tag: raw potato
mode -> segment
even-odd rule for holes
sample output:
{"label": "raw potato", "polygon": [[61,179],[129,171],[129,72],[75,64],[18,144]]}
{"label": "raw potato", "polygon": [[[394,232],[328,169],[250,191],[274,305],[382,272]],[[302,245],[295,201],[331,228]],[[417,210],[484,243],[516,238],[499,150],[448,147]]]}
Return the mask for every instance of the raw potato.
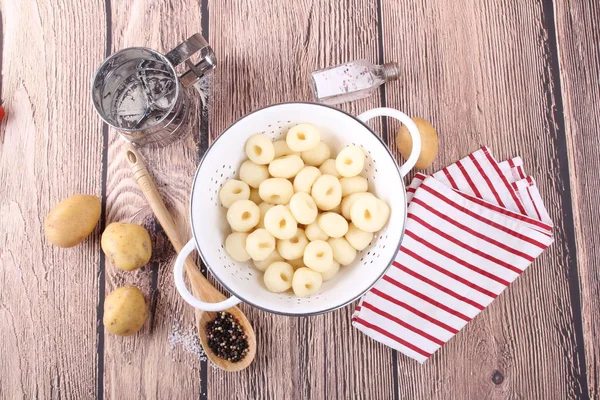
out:
{"label": "raw potato", "polygon": [[107,331],[115,335],[124,336],[129,336],[138,332],[142,327],[148,315],[148,311],[144,297],[141,291],[137,288],[133,286],[127,286],[116,289],[106,297],[104,304],[104,310],[103,323]]}
{"label": "raw potato", "polygon": [[225,251],[229,254],[231,258],[238,262],[244,262],[248,261],[251,257],[246,250],[246,240],[249,234],[240,232],[233,232],[226,238],[225,247]]}
{"label": "raw potato", "polygon": [[279,140],[274,142],[273,141],[274,151],[275,151],[274,158],[277,158],[288,155],[298,155],[298,156],[302,153],[292,151],[288,146],[285,140]]}
{"label": "raw potato", "polygon": [[319,240],[326,241],[329,237],[319,226],[317,221],[315,221],[307,226],[305,230],[306,235],[310,241],[314,241]]}
{"label": "raw potato", "polygon": [[367,179],[361,176],[356,176],[347,178],[345,177],[340,179],[340,183],[342,188],[342,197],[345,197],[355,193],[366,192],[368,191],[368,183]]}
{"label": "raw potato", "polygon": [[294,273],[294,268],[289,263],[279,261],[271,264],[265,271],[263,278],[265,285],[270,292],[280,293],[292,288],[292,281]]}
{"label": "raw potato", "polygon": [[330,237],[339,238],[343,236],[347,233],[348,229],[348,223],[345,218],[340,215],[336,213],[331,212],[327,212],[319,216],[318,221],[319,226],[324,233]]}
{"label": "raw potato", "polygon": [[333,261],[333,254],[332,249],[328,242],[317,240],[309,243],[306,247],[303,258],[305,265],[309,268],[318,272],[323,272],[330,268],[331,264]]}
{"label": "raw potato", "polygon": [[[415,168],[420,169],[426,169],[431,165],[438,152],[438,136],[434,127],[427,121],[421,118],[415,117],[412,119],[420,133],[421,139],[421,152],[415,165]],[[412,139],[408,130],[404,124],[399,130],[396,137],[396,145],[401,155],[406,159],[409,157],[412,149]]]}
{"label": "raw potato", "polygon": [[228,210],[226,216],[228,222],[233,231],[244,232],[248,232],[258,224],[260,216],[260,209],[255,203],[249,200],[239,200],[232,204]]}
{"label": "raw potato", "polygon": [[245,146],[245,150],[246,154],[250,160],[256,164],[263,165],[269,164],[274,158],[275,153],[273,144],[270,139],[266,136],[262,134],[257,134],[250,137],[247,141]]}
{"label": "raw potato", "polygon": [[342,198],[342,194],[341,186],[338,179],[331,175],[321,175],[314,183],[311,190],[311,194],[318,208],[325,211],[331,210],[340,204]]}
{"label": "raw potato", "polygon": [[360,198],[364,196],[372,196],[374,195],[368,192],[361,192],[363,193],[358,193],[352,194],[342,200],[341,205],[341,212],[344,217],[348,220],[352,219],[350,213],[352,205]]}
{"label": "raw potato", "polygon": [[249,234],[246,240],[246,250],[253,260],[258,261],[262,261],[268,258],[275,249],[276,242],[274,237],[265,229],[260,228]]}
{"label": "raw potato", "polygon": [[356,250],[361,251],[365,249],[369,245],[373,238],[373,233],[363,231],[359,229],[352,223],[350,223],[348,231],[345,236],[346,239]]}
{"label": "raw potato", "polygon": [[305,152],[313,149],[317,147],[320,141],[320,134],[318,130],[314,125],[307,123],[302,123],[290,128],[286,136],[286,143],[291,150],[299,152]]}
{"label": "raw potato", "polygon": [[264,219],[265,229],[276,238],[281,240],[290,239],[296,235],[297,229],[297,223],[289,209],[285,206],[281,205],[277,205],[267,210]]}
{"label": "raw potato", "polygon": [[327,159],[319,168],[320,172],[323,174],[335,176],[337,178],[341,178],[341,176],[336,167],[336,160],[334,159]]}
{"label": "raw potato", "polygon": [[291,212],[294,217],[298,223],[306,225],[310,224],[316,220],[318,213],[318,209],[313,199],[309,194],[302,192],[298,192],[292,196],[289,206]]}
{"label": "raw potato", "polygon": [[326,160],[330,158],[330,150],[328,145],[323,142],[319,142],[316,148],[309,151],[302,152],[301,155],[302,159],[306,165],[318,167]]}
{"label": "raw potato", "polygon": [[304,232],[305,231],[298,227],[296,234],[291,239],[281,240],[277,241],[277,249],[280,255],[287,260],[294,260],[298,259],[302,257],[309,242]]}
{"label": "raw potato", "polygon": [[273,204],[285,205],[289,202],[294,192],[292,184],[289,180],[282,178],[269,178],[262,182],[259,187],[259,196],[266,202]]}
{"label": "raw potato", "polygon": [[340,268],[340,264],[334,260],[334,261],[330,269],[326,270],[326,271],[321,273],[323,282],[327,281],[334,277],[338,272]]}
{"label": "raw potato", "polygon": [[317,168],[312,166],[308,166],[303,168],[295,177],[293,183],[294,190],[297,192],[301,192],[310,193],[313,185],[317,178],[322,175],[320,170]]}
{"label": "raw potato", "polygon": [[219,198],[221,202],[224,207],[228,208],[235,202],[239,200],[248,200],[250,196],[250,189],[247,183],[239,180],[234,179],[230,179],[223,185],[219,192]]}
{"label": "raw potato", "polygon": [[364,167],[365,155],[361,147],[357,146],[348,146],[339,153],[336,158],[336,168],[340,175],[344,177],[353,177],[359,175],[362,171]]}
{"label": "raw potato", "polygon": [[322,284],[323,279],[321,274],[312,270],[308,268],[300,268],[294,272],[292,283],[292,287],[294,292],[296,296],[301,297],[307,297],[317,292],[320,288]]}
{"label": "raw potato", "polygon": [[295,177],[304,167],[304,162],[299,156],[295,155],[288,155],[273,160],[269,165],[268,170],[271,176],[278,178],[284,178],[289,179]]}
{"label": "raw potato", "polygon": [[352,205],[350,213],[351,219],[356,227],[367,232],[376,232],[383,228],[389,218],[390,210],[388,205],[379,199],[373,196],[362,196]]}
{"label": "raw potato", "polygon": [[350,244],[346,239],[342,238],[330,238],[327,242],[330,246],[332,250],[334,260],[340,263],[341,265],[346,266],[352,263],[356,257],[357,253],[356,249],[350,245]]}
{"label": "raw potato", "polygon": [[140,225],[127,223],[120,223],[116,222],[108,225],[102,235],[101,242],[101,246],[109,261],[118,268],[127,271],[131,271],[141,267],[149,262],[152,252],[152,248],[150,236],[146,229]]}
{"label": "raw potato", "polygon": [[44,223],[45,234],[49,241],[53,244],[60,247],[72,247],[78,244],[91,234],[100,218],[101,212],[101,203],[98,197],[89,195],[77,194],[63,200],[52,209],[47,216]]}
{"label": "raw potato", "polygon": [[249,160],[247,160],[242,163],[240,167],[239,174],[240,180],[244,182],[251,187],[257,189],[261,182],[269,178],[269,171],[267,165],[259,165]]}
{"label": "raw potato", "polygon": [[274,250],[268,258],[262,261],[253,261],[254,266],[260,271],[265,271],[273,262],[280,261],[284,261],[283,257],[280,256],[277,250]]}

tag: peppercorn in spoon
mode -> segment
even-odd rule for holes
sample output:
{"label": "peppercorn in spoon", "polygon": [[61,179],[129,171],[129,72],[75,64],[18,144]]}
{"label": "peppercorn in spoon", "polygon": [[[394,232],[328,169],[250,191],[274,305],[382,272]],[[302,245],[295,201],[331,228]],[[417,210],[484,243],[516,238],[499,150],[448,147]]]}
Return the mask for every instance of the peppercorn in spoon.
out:
{"label": "peppercorn in spoon", "polygon": [[[214,365],[226,371],[239,371],[249,366],[255,357],[256,351],[256,338],[253,328],[241,310],[237,307],[233,307],[221,312],[207,312],[195,309],[195,314],[197,327],[201,343],[207,356]],[[126,143],[125,148],[126,159],[132,170],[135,179],[147,200],[159,222],[178,254],[182,249],[184,244],[168,211],[141,156],[132,144]],[[226,299],[202,274],[190,257],[185,261],[185,270],[188,276],[194,296],[206,302],[220,302]]]}

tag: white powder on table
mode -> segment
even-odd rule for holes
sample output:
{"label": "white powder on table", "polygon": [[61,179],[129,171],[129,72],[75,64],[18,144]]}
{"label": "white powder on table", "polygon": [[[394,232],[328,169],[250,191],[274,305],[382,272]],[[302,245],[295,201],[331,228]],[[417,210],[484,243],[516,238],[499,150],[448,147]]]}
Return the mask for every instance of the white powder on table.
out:
{"label": "white powder on table", "polygon": [[202,361],[206,361],[207,359],[199,339],[195,326],[184,328],[180,325],[179,321],[174,321],[172,331],[168,337],[168,342],[171,349],[175,349],[176,346],[182,346],[184,351],[195,355]]}

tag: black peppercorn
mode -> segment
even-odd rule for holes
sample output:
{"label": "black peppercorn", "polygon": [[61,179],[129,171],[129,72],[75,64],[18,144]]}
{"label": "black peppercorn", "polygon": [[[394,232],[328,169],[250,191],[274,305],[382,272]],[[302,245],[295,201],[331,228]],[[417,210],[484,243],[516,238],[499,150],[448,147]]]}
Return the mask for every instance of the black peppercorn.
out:
{"label": "black peppercorn", "polygon": [[219,312],[214,320],[208,322],[206,326],[207,330],[207,339],[210,349],[219,357],[232,362],[239,362],[248,352],[248,346],[247,337],[238,321],[229,313],[225,312]]}

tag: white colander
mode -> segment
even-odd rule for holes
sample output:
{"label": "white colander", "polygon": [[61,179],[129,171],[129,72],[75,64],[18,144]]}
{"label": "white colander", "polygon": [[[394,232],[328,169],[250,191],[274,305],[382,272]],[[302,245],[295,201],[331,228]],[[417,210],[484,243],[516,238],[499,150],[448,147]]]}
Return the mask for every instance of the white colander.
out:
{"label": "white colander", "polygon": [[[403,236],[406,217],[406,194],[403,178],[415,164],[421,149],[420,136],[416,126],[409,117],[400,111],[388,108],[373,109],[355,117],[332,107],[311,103],[284,103],[266,107],[241,118],[218,137],[206,153],[199,165],[192,185],[190,212],[193,237],[184,247],[175,262],[174,276],[177,289],[185,300],[194,307],[206,311],[220,311],[231,307],[242,301],[266,311],[286,315],[311,315],[335,310],[357,299],[374,285],[383,275],[391,264],[398,250]],[[284,138],[289,127],[306,122],[313,124],[319,128],[322,140],[330,146],[333,154],[337,154],[344,147],[350,145],[362,146],[366,155],[365,166],[362,175],[368,179],[369,190],[388,204],[391,209],[390,219],[386,227],[375,236],[371,244],[359,254],[353,263],[340,269],[336,276],[323,284],[317,293],[307,298],[299,298],[290,293],[273,293],[268,291],[263,282],[263,273],[254,268],[250,262],[240,263],[230,258],[224,249],[225,240],[230,231],[226,218],[226,209],[219,204],[218,192],[226,181],[237,176],[239,167],[245,159],[244,142],[253,134],[262,133],[273,139]],[[184,261],[194,249],[198,250],[206,266],[215,277],[233,296],[220,303],[206,303],[194,297],[184,285]],[[386,116],[398,119],[407,126],[412,137],[413,145],[412,153],[404,165],[399,168],[385,144],[365,125],[366,121],[379,116]]]}

